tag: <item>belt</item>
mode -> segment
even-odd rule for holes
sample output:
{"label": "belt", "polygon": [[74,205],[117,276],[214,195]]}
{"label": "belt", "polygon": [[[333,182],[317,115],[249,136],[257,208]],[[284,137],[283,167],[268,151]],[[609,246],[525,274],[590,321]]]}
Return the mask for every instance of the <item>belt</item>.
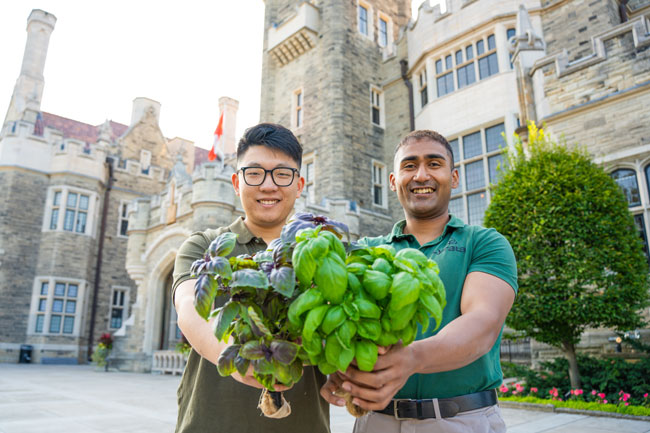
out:
{"label": "belt", "polygon": [[417,400],[415,399],[393,399],[386,408],[374,412],[395,416],[396,419],[410,419],[447,418],[452,417],[459,413],[478,409],[494,405],[498,403],[496,390],[493,389],[450,398]]}

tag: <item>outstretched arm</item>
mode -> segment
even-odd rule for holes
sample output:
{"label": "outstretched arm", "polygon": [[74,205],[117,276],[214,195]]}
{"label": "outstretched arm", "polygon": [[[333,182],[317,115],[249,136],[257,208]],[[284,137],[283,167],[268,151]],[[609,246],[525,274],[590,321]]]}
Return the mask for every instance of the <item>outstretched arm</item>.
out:
{"label": "outstretched arm", "polygon": [[[399,344],[394,346],[385,354],[379,356],[373,372],[364,372],[350,366],[343,376],[342,388],[353,395],[355,404],[367,410],[382,410],[404,385],[409,377],[417,372],[425,374],[458,369],[478,359],[491,349],[501,330],[506,317],[514,301],[515,293],[512,287],[500,278],[481,272],[472,272],[466,277],[461,300],[461,315],[449,323],[436,335],[413,343],[405,348]],[[341,399],[331,394],[332,383],[328,381],[327,388],[323,387],[321,394],[330,403],[340,405]]]}
{"label": "outstretched arm", "polygon": [[[174,301],[178,317],[177,324],[192,347],[199,355],[216,365],[220,354],[228,347],[228,343],[218,341],[213,332],[212,327],[212,323],[205,320],[197,313],[194,304],[194,285],[197,279],[191,279],[183,282],[177,286],[174,296]],[[264,388],[252,375],[252,365],[245,377],[236,372],[231,375],[235,380],[247,385],[258,388]],[[276,391],[283,391],[289,388],[279,384],[275,386]]]}

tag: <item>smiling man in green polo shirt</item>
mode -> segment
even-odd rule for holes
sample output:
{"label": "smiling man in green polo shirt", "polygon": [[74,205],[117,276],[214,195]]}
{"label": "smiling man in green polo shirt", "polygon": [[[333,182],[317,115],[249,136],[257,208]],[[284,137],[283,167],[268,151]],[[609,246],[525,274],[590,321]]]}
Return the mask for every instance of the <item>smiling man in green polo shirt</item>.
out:
{"label": "smiling man in green polo shirt", "polygon": [[423,130],[410,133],[398,144],[394,160],[394,172],[390,176],[390,188],[396,192],[405,213],[405,220],[398,222],[389,235],[359,241],[368,245],[392,244],[397,250],[408,247],[417,248],[438,263],[448,299],[442,322],[438,331],[419,332],[416,341],[407,347],[398,344],[389,348],[379,357],[373,372],[362,372],[351,366],[345,373],[332,374],[320,394],[331,403],[341,406],[345,402],[332,392],[340,386],[352,394],[357,405],[372,412],[356,421],[354,432],[382,433],[408,431],[417,432],[505,432],[505,427],[497,404],[495,388],[500,385],[502,378],[499,356],[502,328],[518,289],[515,257],[507,240],[493,229],[467,225],[448,212],[451,191],[458,186],[458,172],[454,167],[452,150],[446,139],[434,131]]}
{"label": "smiling man in green polo shirt", "polygon": [[[241,202],[246,216],[238,218],[229,226],[195,233],[183,243],[177,254],[173,277],[174,302],[178,316],[178,325],[192,347],[178,391],[178,410],[177,433],[212,433],[217,432],[280,433],[301,432],[308,428],[311,433],[329,433],[329,405],[319,397],[318,391],[325,381],[325,377],[313,367],[305,367],[302,379],[284,394],[293,406],[290,417],[276,419],[262,417],[257,407],[261,385],[250,373],[243,377],[236,372],[230,377],[221,377],[217,371],[216,364],[220,354],[228,345],[216,340],[211,325],[199,316],[194,307],[194,284],[196,280],[191,276],[190,267],[195,260],[202,258],[211,242],[224,231],[238,234],[237,242],[231,256],[246,254],[250,255],[266,249],[271,240],[280,237],[281,230],[304,186],[304,179],[299,172],[302,156],[302,147],[291,131],[279,125],[264,123],[248,129],[238,144],[237,153],[237,172],[232,175],[233,187]],[[283,391],[286,387],[276,385],[276,390]]]}

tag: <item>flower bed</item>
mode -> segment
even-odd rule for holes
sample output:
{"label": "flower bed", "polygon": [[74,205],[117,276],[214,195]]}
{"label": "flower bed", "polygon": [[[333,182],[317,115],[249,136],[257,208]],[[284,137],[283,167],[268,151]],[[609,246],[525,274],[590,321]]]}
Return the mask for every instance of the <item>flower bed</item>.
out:
{"label": "flower bed", "polygon": [[570,390],[564,394],[556,388],[548,390],[548,397],[541,395],[536,387],[527,388],[519,382],[510,387],[504,384],[498,390],[500,401],[505,401],[546,405],[551,405],[557,408],[563,408],[616,413],[637,416],[650,416],[650,398],[648,393],[634,400],[641,401],[642,405],[630,405],[631,395],[621,390],[619,394],[618,400],[611,401],[607,400],[606,395],[595,390],[586,393],[581,389]]}

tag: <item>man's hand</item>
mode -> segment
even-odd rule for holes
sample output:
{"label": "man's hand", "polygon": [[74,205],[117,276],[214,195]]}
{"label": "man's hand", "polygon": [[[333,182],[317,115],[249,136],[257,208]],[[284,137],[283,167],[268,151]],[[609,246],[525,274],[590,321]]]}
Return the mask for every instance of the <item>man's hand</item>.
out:
{"label": "man's hand", "polygon": [[[393,346],[384,354],[380,354],[372,372],[364,372],[350,366],[344,375],[339,373],[343,381],[340,387],[352,395],[354,404],[366,410],[380,410],[385,408],[393,397],[404,385],[410,376],[416,372],[417,367],[413,353],[413,347],[417,342],[405,347],[401,343]],[[320,394],[323,395],[323,389]]]}
{"label": "man's hand", "polygon": [[334,394],[337,390],[341,389],[341,385],[342,385],[345,378],[341,373],[336,372],[329,375],[327,380],[325,384],[321,387],[320,394],[328,403],[341,407],[345,406],[345,399]]}
{"label": "man's hand", "polygon": [[[241,375],[236,371],[230,375],[235,380],[243,384],[257,388],[262,389],[265,387],[257,381],[253,375],[253,367],[254,366],[250,365],[247,371],[245,376]],[[276,392],[277,391],[280,392],[285,391],[291,388],[291,386],[286,386],[279,383],[274,386]]]}

